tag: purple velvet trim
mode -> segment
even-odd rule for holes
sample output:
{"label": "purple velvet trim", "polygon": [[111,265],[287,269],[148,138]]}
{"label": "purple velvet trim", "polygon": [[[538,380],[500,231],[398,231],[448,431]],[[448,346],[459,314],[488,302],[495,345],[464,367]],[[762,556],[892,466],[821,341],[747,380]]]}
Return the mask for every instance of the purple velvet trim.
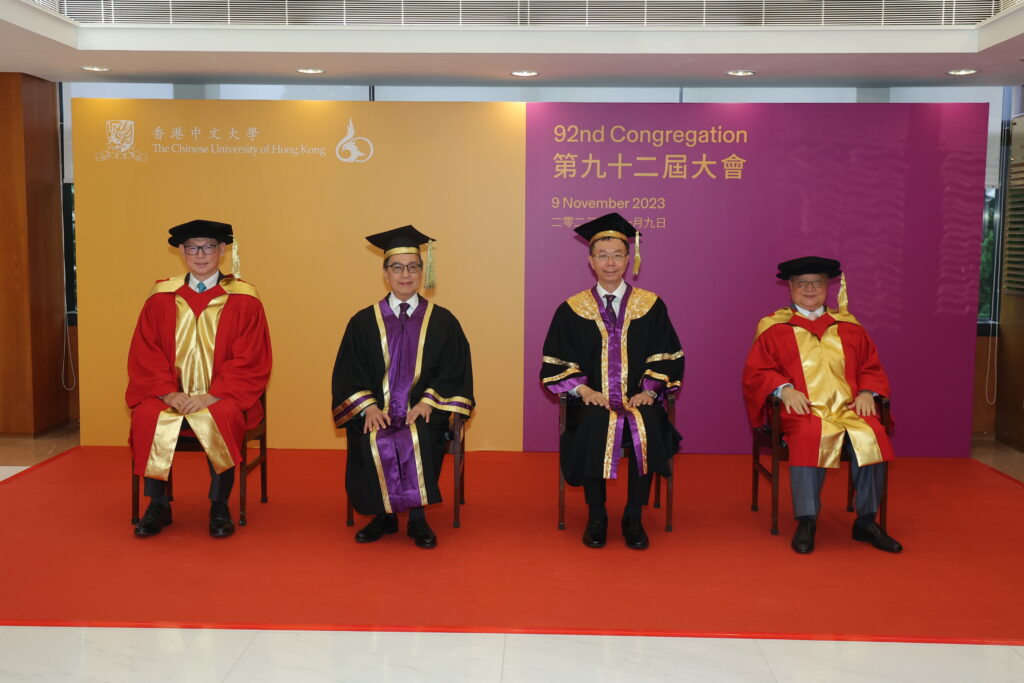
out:
{"label": "purple velvet trim", "polygon": [[545,385],[547,389],[556,394],[566,392],[568,392],[577,387],[587,383],[587,376],[578,376],[576,377],[571,377],[556,383]]}
{"label": "purple velvet trim", "polygon": [[657,395],[657,400],[661,400],[667,392],[665,390],[666,384],[662,381],[647,377],[644,377],[641,383],[642,390],[647,391],[654,391]]}
{"label": "purple velvet trim", "polygon": [[347,419],[351,416],[351,413],[360,411],[366,403],[376,401],[375,397],[371,394],[363,397],[349,405],[346,409],[335,418],[336,421]]}
{"label": "purple velvet trim", "polygon": [[408,319],[402,320],[395,316],[385,297],[379,304],[384,322],[391,365],[388,374],[390,392],[389,413],[393,421],[397,419],[403,421],[409,406],[409,396],[412,386],[419,335],[427,305],[426,300],[421,297],[417,308]]}
{"label": "purple velvet trim", "polygon": [[[393,419],[392,425],[376,432],[376,443],[387,488],[388,498],[393,512],[401,512],[427,504],[420,496],[416,459],[410,427],[403,422],[397,423]],[[371,433],[368,438],[374,438]]]}
{"label": "purple velvet trim", "polygon": [[624,417],[621,412],[617,414],[614,430],[613,455],[609,479],[617,479],[617,472],[622,451],[621,442],[624,425]]}
{"label": "purple velvet trim", "polygon": [[440,406],[450,406],[462,408],[469,410],[472,410],[472,405],[464,402],[455,400],[445,401],[432,390],[424,391],[423,397],[429,398]]}
{"label": "purple velvet trim", "polygon": [[643,458],[644,452],[640,438],[636,415],[630,412],[624,416],[629,422],[634,449],[634,458],[638,473],[642,476],[647,473],[643,465],[644,460]]}

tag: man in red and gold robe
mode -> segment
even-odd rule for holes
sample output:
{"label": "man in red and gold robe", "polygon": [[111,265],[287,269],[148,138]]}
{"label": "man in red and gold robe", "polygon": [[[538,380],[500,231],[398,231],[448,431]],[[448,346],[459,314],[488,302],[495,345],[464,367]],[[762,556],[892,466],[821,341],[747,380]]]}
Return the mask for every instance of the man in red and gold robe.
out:
{"label": "man in red and gold robe", "polygon": [[180,430],[191,430],[207,453],[211,475],[209,532],[214,537],[228,537],[235,531],[227,503],[234,481],[234,467],[241,459],[240,450],[245,431],[261,422],[264,413],[259,398],[265,391],[271,368],[271,349],[266,317],[255,287],[218,269],[227,244],[233,243],[232,226],[212,221],[196,220],[171,228],[168,243],[178,248],[190,272],[155,283],[140,314],[129,351],[126,401],[131,411],[130,445],[133,451],[135,474],[145,476],[145,493],[151,501],[134,534],[141,537],[153,536],[173,520],[165,490]]}
{"label": "man in red and gold robe", "polygon": [[820,508],[820,492],[827,468],[838,468],[843,448],[849,453],[856,489],[857,518],[853,527],[853,538],[890,552],[901,552],[902,546],[879,528],[875,521],[887,461],[894,459],[893,449],[875,409],[875,395],[889,396],[889,383],[875,347],[862,325],[848,312],[844,278],[837,309],[825,309],[829,279],[842,274],[838,260],[809,256],[780,263],[777,277],[789,282],[792,305],[761,319],[744,368],[743,381],[744,398],[752,427],[763,426],[765,402],[773,393],[783,401],[782,429],[789,451],[789,466],[794,512],[798,524],[791,544],[796,553],[810,553],[814,548],[816,521]]}

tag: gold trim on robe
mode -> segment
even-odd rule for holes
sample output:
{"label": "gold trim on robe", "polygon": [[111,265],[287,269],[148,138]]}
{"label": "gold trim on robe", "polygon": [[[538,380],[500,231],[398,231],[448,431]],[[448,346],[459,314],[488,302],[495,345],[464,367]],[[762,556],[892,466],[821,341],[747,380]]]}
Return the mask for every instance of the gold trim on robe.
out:
{"label": "gold trim on robe", "polygon": [[386,329],[379,304],[375,304],[373,308],[379,332],[384,365],[384,369],[382,385],[382,392],[384,404],[381,410],[385,413],[389,413],[390,397],[389,375],[390,365],[390,357],[389,353]]}
{"label": "gold trim on robe", "polygon": [[645,363],[676,360],[684,357],[684,352],[680,350],[676,352],[668,354],[665,353],[652,355],[645,359]]}
{"label": "gold trim on robe", "polygon": [[572,368],[579,368],[579,365],[577,363],[566,361],[556,358],[548,356],[542,356],[542,363],[544,363],[561,366]]}
{"label": "gold trim on robe", "polygon": [[409,426],[413,445],[418,486],[421,499],[421,505],[428,505],[428,495],[426,490],[421,451],[417,426],[415,422]]}
{"label": "gold trim on robe", "polygon": [[145,477],[166,481],[169,475],[177,442],[179,437],[183,416],[173,409],[168,407],[159,413],[157,420],[157,425],[144,473]]}
{"label": "gold trim on robe", "polygon": [[393,512],[390,502],[387,486],[377,442],[378,430],[374,430],[369,433],[369,440],[372,458],[376,469],[378,483],[379,483],[383,503],[386,513],[392,514]]}
{"label": "gold trim on robe", "polygon": [[[431,316],[434,309],[434,303],[428,301],[427,305],[421,325],[417,349],[414,375],[410,386],[410,392],[418,384],[420,377],[422,368],[423,354],[428,327]],[[407,409],[412,407],[407,405]]]}

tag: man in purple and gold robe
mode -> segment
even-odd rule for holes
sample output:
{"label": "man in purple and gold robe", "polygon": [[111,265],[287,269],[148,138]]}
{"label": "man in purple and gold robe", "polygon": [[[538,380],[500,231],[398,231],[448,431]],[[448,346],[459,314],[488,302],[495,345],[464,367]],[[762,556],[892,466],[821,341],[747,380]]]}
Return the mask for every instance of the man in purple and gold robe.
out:
{"label": "man in purple and gold robe", "polygon": [[[339,348],[332,378],[333,416],[337,428],[346,427],[348,446],[345,488],[357,512],[374,518],[354,535],[357,542],[369,543],[398,530],[397,513],[408,511],[407,533],[419,548],[436,548],[437,538],[426,521],[424,506],[442,501],[438,485],[452,412],[469,417],[474,406],[470,347],[456,318],[449,311],[418,295],[424,268],[419,247],[433,241],[409,225],[367,237],[368,242],[384,251],[384,278],[391,292],[384,299],[356,313],[349,322]],[[431,266],[428,248],[427,287],[431,287]]]}
{"label": "man in purple and gold robe", "polygon": [[213,537],[228,537],[235,531],[227,503],[234,481],[234,466],[242,460],[240,448],[245,431],[261,422],[264,413],[259,399],[265,390],[271,369],[271,348],[266,317],[255,287],[240,279],[220,273],[219,266],[227,244],[234,242],[230,225],[198,219],[172,228],[168,242],[178,248],[190,272],[155,283],[142,309],[129,350],[126,401],[131,411],[130,443],[134,459],[133,472],[145,477],[145,492],[151,502],[135,529],[137,537],[155,536],[173,520],[165,489],[179,435],[184,428],[192,431],[207,453],[211,475],[209,532]]}
{"label": "man in purple and gold robe", "polygon": [[622,517],[622,532],[628,548],[646,549],[650,542],[641,522],[642,507],[647,504],[653,471],[671,477],[671,460],[682,438],[669,422],[662,403],[666,396],[680,388],[684,362],[683,352],[663,301],[654,293],[630,286],[624,279],[631,241],[638,240],[637,230],[616,212],[581,225],[575,231],[590,243],[590,264],[598,284],[569,298],[557,308],[544,342],[541,381],[553,393],[569,392],[574,398],[567,407],[567,425],[560,444],[561,469],[567,484],[583,487],[590,514],[582,542],[589,547],[604,547],[607,534],[606,479],[616,479],[624,445],[630,456],[627,461],[627,504]]}

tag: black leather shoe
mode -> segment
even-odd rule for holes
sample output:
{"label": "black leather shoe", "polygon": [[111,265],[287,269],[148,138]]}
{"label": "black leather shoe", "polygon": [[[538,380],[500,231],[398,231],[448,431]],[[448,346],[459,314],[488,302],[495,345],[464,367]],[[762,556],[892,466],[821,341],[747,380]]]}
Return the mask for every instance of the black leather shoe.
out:
{"label": "black leather shoe", "polygon": [[355,541],[358,543],[369,543],[379,540],[383,535],[396,533],[398,529],[398,524],[397,517],[393,514],[378,514],[364,527],[355,533]]}
{"label": "black leather shoe", "polygon": [[145,511],[144,515],[136,525],[134,531],[135,535],[141,537],[147,537],[159,534],[163,527],[169,526],[172,522],[171,510],[169,505],[159,505],[151,502]]}
{"label": "black leather shoe", "polygon": [[234,533],[235,529],[227,503],[217,502],[212,502],[210,511],[209,534],[215,538],[225,538],[230,536]]}
{"label": "black leather shoe", "polygon": [[420,518],[409,520],[407,526],[407,535],[413,539],[416,546],[422,548],[429,549],[437,546],[437,538],[425,519]]}
{"label": "black leather shoe", "polygon": [[873,520],[863,524],[859,520],[854,522],[852,536],[854,540],[871,543],[876,548],[893,553],[900,553],[903,549],[902,545],[894,539],[886,534]]}
{"label": "black leather shoe", "polygon": [[634,549],[645,549],[649,547],[649,539],[643,527],[639,516],[630,515],[622,518],[622,530],[625,541],[627,547]]}
{"label": "black leather shoe", "polygon": [[814,550],[814,539],[816,528],[816,523],[814,519],[810,518],[798,519],[798,524],[791,543],[791,546],[795,552],[802,554],[808,554]]}
{"label": "black leather shoe", "polygon": [[596,517],[590,517],[582,538],[584,545],[593,548],[601,548],[606,545],[608,521],[608,517],[603,515]]}

